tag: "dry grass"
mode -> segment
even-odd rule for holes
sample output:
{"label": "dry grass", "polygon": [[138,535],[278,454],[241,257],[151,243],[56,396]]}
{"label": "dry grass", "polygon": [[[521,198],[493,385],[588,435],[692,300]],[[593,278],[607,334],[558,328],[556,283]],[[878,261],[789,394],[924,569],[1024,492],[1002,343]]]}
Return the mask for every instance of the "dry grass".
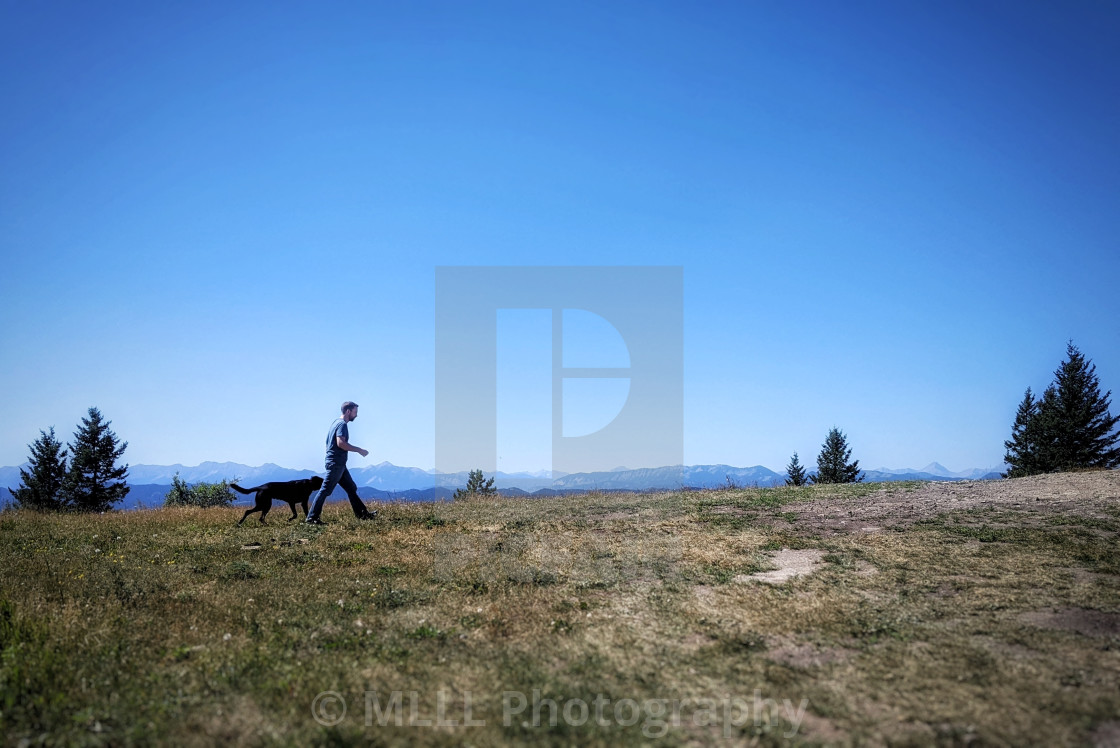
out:
{"label": "dry grass", "polygon": [[[357,523],[344,505],[328,507],[324,530],[277,522],[236,528],[236,510],[167,509],[86,517],[7,513],[0,517],[0,723],[7,744],[385,744],[638,744],[658,740],[679,746],[756,740],[761,744],[1073,744],[1108,738],[1120,713],[1120,502],[1116,472],[939,487],[913,484],[612,495],[385,506],[378,522]],[[774,550],[817,549],[825,553],[821,570],[775,586],[742,579],[771,567]],[[436,720],[441,698],[445,720],[484,722],[470,727],[367,725],[366,693],[375,691],[379,709],[399,690],[406,723],[412,697],[420,720]],[[331,727],[313,720],[312,702],[323,691],[336,691],[348,705],[346,717]],[[533,691],[557,702],[557,723],[532,723]],[[579,726],[578,703],[566,721],[562,709],[573,698],[590,705],[590,719]],[[518,704],[512,694],[525,694],[528,708],[503,724],[504,707]],[[611,700],[600,725],[594,721],[595,697]],[[635,724],[628,709],[613,711],[622,698],[636,701]],[[757,709],[755,694],[778,704]]]}

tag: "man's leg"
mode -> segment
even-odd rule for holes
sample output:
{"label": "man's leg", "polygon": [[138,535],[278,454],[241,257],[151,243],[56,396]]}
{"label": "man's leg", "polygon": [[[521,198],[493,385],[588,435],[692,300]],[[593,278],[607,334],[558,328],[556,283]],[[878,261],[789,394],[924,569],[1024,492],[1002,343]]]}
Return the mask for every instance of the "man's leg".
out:
{"label": "man's leg", "polygon": [[338,483],[341,477],[346,471],[345,465],[327,465],[327,475],[321,488],[311,501],[310,510],[305,518],[305,522],[313,522],[319,520],[319,516],[323,505],[327,497],[332,493],[334,488]]}
{"label": "man's leg", "polygon": [[361,500],[357,492],[357,487],[347,469],[344,469],[338,483],[346,492],[355,516],[360,518],[368,514],[369,511]]}

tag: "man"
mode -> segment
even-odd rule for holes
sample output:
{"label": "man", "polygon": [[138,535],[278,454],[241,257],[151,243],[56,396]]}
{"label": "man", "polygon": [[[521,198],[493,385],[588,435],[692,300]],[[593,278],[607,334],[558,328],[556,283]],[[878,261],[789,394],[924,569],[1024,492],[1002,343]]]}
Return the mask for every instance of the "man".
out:
{"label": "man", "polygon": [[325,467],[327,475],[321,488],[312,500],[306,523],[312,525],[326,525],[320,518],[320,512],[325,501],[336,485],[341,485],[346,492],[356,517],[363,520],[372,519],[376,516],[376,511],[369,511],[361,501],[357,493],[357,488],[346,467],[347,452],[356,452],[364,457],[368,455],[368,451],[349,443],[348,423],[357,418],[359,405],[348,400],[341,405],[342,416],[333,423],[327,435]]}

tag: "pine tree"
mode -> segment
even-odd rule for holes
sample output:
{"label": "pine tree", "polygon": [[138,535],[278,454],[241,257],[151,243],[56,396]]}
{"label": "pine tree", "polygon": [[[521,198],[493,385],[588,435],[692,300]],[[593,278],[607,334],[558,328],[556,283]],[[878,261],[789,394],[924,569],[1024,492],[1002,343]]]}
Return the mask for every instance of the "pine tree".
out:
{"label": "pine tree", "polygon": [[1011,439],[1004,442],[1006,453],[1003,460],[1011,467],[1003,476],[1011,478],[1032,475],[1042,471],[1041,467],[1044,449],[1041,439],[1041,422],[1039,418],[1040,401],[1034,398],[1032,390],[1028,387],[1018,408],[1013,426]]}
{"label": "pine tree", "polygon": [[1051,403],[1044,399],[1040,407],[1041,425],[1053,431],[1049,470],[1060,470],[1091,467],[1110,468],[1120,466],[1120,450],[1117,446],[1120,433],[1113,433],[1120,417],[1109,413],[1111,390],[1102,396],[1094,365],[1070,341],[1067,345],[1067,357],[1055,371],[1054,388],[1057,392]]}
{"label": "pine tree", "polygon": [[105,421],[97,408],[91,407],[75,434],[73,443],[69,444],[71,463],[63,491],[64,495],[73,508],[80,511],[105,511],[124,498],[130,489],[124,481],[127,476],[128,465],[118,467],[116,463],[127,447],[127,442],[118,444],[117,436],[109,429],[110,421]]}
{"label": "pine tree", "polygon": [[842,431],[834,427],[829,432],[817,458],[817,474],[811,477],[812,482],[820,484],[831,483],[850,483],[859,482],[863,480],[858,461],[849,462],[852,450],[847,445],[846,438]]}
{"label": "pine tree", "polygon": [[785,482],[787,486],[800,486],[807,485],[809,481],[803,465],[799,461],[798,453],[795,452],[790,462],[787,466],[787,478]]}
{"label": "pine tree", "polygon": [[1110,468],[1120,466],[1120,432],[1113,433],[1120,416],[1114,417],[1109,413],[1111,391],[1101,394],[1095,367],[1070,341],[1067,346],[1067,357],[1055,371],[1054,380],[1040,399],[1034,401],[1029,388],[1017,411],[1011,437],[1005,444],[1007,451],[1004,459],[1010,467],[1004,476],[1013,478],[1042,473],[1082,468]]}
{"label": "pine tree", "polygon": [[473,470],[469,473],[467,485],[465,489],[457,489],[454,494],[454,499],[467,498],[477,496],[488,496],[496,494],[497,490],[494,486],[495,478],[485,479],[482,470]]}
{"label": "pine tree", "polygon": [[47,433],[40,430],[40,437],[29,446],[29,470],[20,469],[21,485],[14,491],[8,489],[16,501],[23,507],[45,510],[60,511],[66,507],[62,492],[66,476],[66,461],[67,453],[57,439],[52,425]]}

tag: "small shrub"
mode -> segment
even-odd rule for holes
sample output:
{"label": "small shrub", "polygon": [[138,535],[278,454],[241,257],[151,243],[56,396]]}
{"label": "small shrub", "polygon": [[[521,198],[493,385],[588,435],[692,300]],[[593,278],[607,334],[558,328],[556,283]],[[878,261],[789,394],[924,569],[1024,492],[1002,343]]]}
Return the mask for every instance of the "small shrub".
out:
{"label": "small shrub", "polygon": [[456,489],[453,498],[457,500],[479,497],[488,497],[497,495],[497,490],[494,485],[495,481],[494,477],[485,480],[482,470],[472,470],[469,474],[466,489]]}
{"label": "small shrub", "polygon": [[229,482],[225,480],[218,483],[199,482],[192,486],[181,480],[177,472],[174,477],[171,489],[165,496],[164,506],[225,507],[230,506],[236,498],[229,490]]}

